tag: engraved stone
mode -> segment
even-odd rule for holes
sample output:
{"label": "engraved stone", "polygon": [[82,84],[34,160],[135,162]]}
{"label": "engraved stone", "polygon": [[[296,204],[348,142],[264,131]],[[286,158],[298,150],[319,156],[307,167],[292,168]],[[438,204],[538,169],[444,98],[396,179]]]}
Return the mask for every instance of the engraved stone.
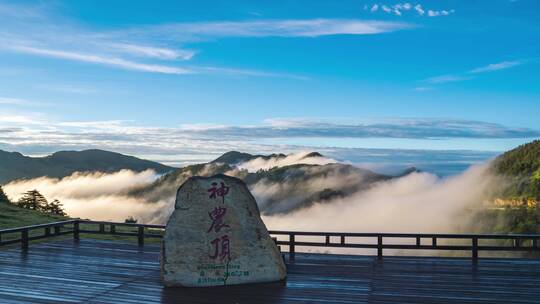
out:
{"label": "engraved stone", "polygon": [[163,282],[165,286],[175,286],[196,287],[278,281],[286,278],[286,268],[280,253],[261,219],[256,202],[244,182],[239,179],[220,174],[210,177],[191,177],[178,189],[174,211],[167,223],[163,244],[161,261]]}

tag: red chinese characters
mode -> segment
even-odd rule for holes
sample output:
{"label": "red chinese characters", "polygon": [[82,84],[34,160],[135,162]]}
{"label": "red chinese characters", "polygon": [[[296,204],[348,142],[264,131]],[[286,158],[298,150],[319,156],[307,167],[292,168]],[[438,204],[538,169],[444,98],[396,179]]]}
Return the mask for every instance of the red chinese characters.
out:
{"label": "red chinese characters", "polygon": [[210,193],[209,198],[216,199],[217,197],[221,197],[222,199],[222,203],[224,203],[225,196],[227,195],[229,191],[229,187],[225,186],[226,185],[222,182],[220,182],[220,187],[216,187],[219,185],[215,182],[213,182],[211,188],[207,190]]}
{"label": "red chinese characters", "polygon": [[[212,259],[218,259],[221,261],[225,260],[230,261],[231,258],[230,253],[230,239],[228,234],[224,234],[219,236],[219,235],[210,242],[213,248],[213,253],[208,256]],[[212,221],[207,233],[219,233],[224,228],[230,228],[230,226],[225,223],[225,216],[227,212],[227,208],[225,207],[217,206],[211,211],[207,213]],[[217,182],[213,182],[211,187],[206,192],[210,193],[209,198],[214,199],[221,197],[223,205],[225,202],[225,197],[229,192],[229,187],[222,182],[220,182],[219,188]]]}
{"label": "red chinese characters", "polygon": [[211,227],[209,228],[207,232],[211,232],[213,230],[216,232],[220,232],[220,230],[224,227],[229,227],[229,225],[225,224],[224,221],[224,217],[226,213],[227,209],[228,208],[220,207],[215,207],[214,210],[208,213],[210,218],[212,221]]}
{"label": "red chinese characters", "polygon": [[224,261],[226,258],[228,262],[231,259],[230,254],[230,241],[228,235],[224,235],[220,238],[216,238],[210,243],[214,245],[214,254],[209,256],[211,257],[209,258],[215,259],[219,258],[221,260],[219,261]]}

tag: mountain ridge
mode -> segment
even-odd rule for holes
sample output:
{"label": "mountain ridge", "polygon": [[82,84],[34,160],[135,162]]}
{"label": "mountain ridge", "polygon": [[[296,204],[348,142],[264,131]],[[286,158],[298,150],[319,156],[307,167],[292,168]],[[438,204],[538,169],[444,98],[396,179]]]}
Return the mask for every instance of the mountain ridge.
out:
{"label": "mountain ridge", "polygon": [[123,169],[129,169],[135,171],[143,171],[149,169],[155,170],[158,173],[165,173],[176,169],[156,162],[114,152],[96,149],[91,149],[79,151],[59,151],[47,156],[41,157],[34,157],[26,156],[18,152],[9,152],[0,150],[0,183],[6,183],[13,180],[39,177],[44,176],[56,178],[61,178],[70,175],[75,172],[97,171],[104,172],[114,172]]}
{"label": "mountain ridge", "polygon": [[[334,163],[321,165],[305,164],[300,163],[260,170],[253,172],[234,166],[240,158],[235,157],[229,158],[224,159],[235,164],[229,164],[224,161],[212,161],[208,163],[192,165],[177,169],[161,177],[149,185],[145,185],[131,191],[130,196],[137,197],[142,197],[151,202],[157,202],[174,196],[178,187],[191,176],[212,176],[218,174],[225,174],[242,179],[257,196],[262,214],[270,214],[283,213],[309,206],[316,202],[323,202],[338,198],[344,197],[356,192],[367,189],[376,183],[394,178],[394,176],[380,174],[348,164]],[[262,156],[232,151],[236,153],[226,155],[241,156],[244,160],[253,159]],[[266,155],[264,159],[287,157],[281,154]],[[312,157],[320,157],[320,154],[315,152]]]}

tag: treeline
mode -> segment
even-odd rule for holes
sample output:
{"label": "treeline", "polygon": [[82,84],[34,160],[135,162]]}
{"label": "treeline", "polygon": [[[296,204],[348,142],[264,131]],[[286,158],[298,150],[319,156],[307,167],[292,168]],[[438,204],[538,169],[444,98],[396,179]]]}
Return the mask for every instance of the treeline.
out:
{"label": "treeline", "polygon": [[517,207],[509,207],[497,209],[486,209],[476,213],[469,224],[469,227],[473,228],[473,232],[480,233],[513,234],[536,234],[540,233],[540,206],[529,207],[525,205]]}
{"label": "treeline", "polygon": [[19,200],[15,202],[11,201],[0,186],[0,203],[7,203],[14,204],[22,208],[58,215],[65,216],[66,214],[60,201],[56,199],[50,202],[39,192],[36,190],[32,190],[25,192]]}

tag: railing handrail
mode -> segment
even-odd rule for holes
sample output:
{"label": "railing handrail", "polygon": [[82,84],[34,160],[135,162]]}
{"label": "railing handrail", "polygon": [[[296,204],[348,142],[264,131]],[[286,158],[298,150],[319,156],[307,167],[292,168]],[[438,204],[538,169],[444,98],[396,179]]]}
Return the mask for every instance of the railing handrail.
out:
{"label": "railing handrail", "polygon": [[165,225],[147,224],[132,223],[118,222],[101,221],[83,220],[77,220],[82,224],[98,224],[113,225],[118,226],[139,227],[150,228],[159,229],[165,229]]}
{"label": "railing handrail", "polygon": [[376,237],[380,236],[390,238],[414,238],[418,237],[423,238],[432,238],[434,237],[444,239],[468,239],[472,238],[485,239],[540,239],[540,234],[460,234],[438,233],[364,233],[342,232],[315,232],[293,231],[270,230],[269,233],[275,235],[285,235],[308,236],[334,236],[338,237],[342,236],[351,237]]}
{"label": "railing handrail", "polygon": [[0,234],[5,234],[19,232],[26,230],[28,231],[43,228],[58,226],[69,224],[72,224],[80,221],[76,219],[74,220],[70,220],[54,222],[49,223],[32,225],[5,229],[0,230]]}

